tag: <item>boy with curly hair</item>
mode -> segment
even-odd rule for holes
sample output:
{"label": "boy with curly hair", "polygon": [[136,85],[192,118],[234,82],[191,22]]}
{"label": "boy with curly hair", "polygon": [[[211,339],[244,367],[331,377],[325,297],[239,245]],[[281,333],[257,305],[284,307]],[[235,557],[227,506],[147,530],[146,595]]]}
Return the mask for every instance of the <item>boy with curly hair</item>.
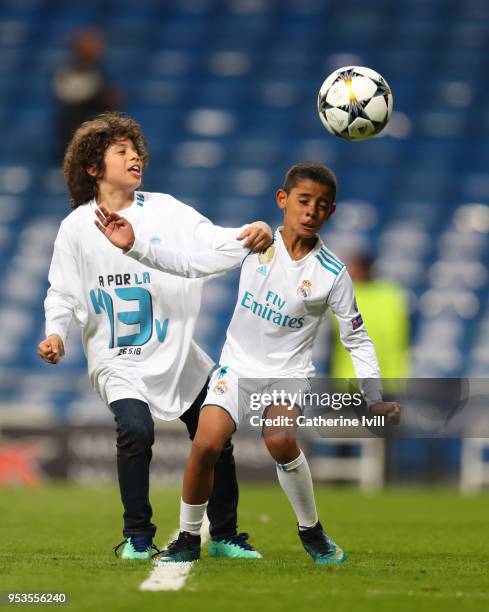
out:
{"label": "boy with curly hair", "polygon": [[[220,242],[236,238],[243,241],[243,250],[261,251],[272,243],[271,228],[260,222],[238,228],[219,228],[192,208],[165,194],[139,191],[148,153],[140,126],[129,117],[118,113],[105,113],[81,125],[68,146],[64,160],[64,173],[74,210],[62,222],[56,240],[49,275],[50,287],[45,301],[46,339],[39,344],[38,353],[47,363],[56,364],[63,355],[68,328],[73,317],[80,324],[91,384],[113,413],[117,427],[117,469],[124,514],[124,559],[149,559],[157,526],[151,522],[152,510],[149,499],[149,469],[154,439],[154,417],[165,420],[179,418],[186,424],[191,440],[196,432],[200,406],[206,392],[206,384],[213,362],[192,339],[200,306],[203,283],[200,279],[189,281],[154,270],[125,256],[109,244],[93,224],[94,211],[99,203],[126,218],[144,238],[155,243],[160,241],[180,249],[215,248]],[[232,445],[228,443],[221,453],[209,509],[211,538],[223,544],[219,549],[223,556],[260,557],[237,532],[237,511],[238,491]]]}

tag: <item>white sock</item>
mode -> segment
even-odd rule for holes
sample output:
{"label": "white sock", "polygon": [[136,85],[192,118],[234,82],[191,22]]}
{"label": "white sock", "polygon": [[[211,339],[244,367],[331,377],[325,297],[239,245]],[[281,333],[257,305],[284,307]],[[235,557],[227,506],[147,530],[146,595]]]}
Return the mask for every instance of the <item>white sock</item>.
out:
{"label": "white sock", "polygon": [[306,528],[313,527],[318,521],[312,478],[308,464],[305,456],[301,450],[299,456],[294,460],[286,464],[276,464],[278,479],[282,488],[287,496],[296,514],[299,527],[301,530]]}
{"label": "white sock", "polygon": [[180,512],[180,531],[186,531],[193,535],[200,535],[200,531],[206,510],[208,501],[203,504],[194,505],[188,504],[181,499]]}

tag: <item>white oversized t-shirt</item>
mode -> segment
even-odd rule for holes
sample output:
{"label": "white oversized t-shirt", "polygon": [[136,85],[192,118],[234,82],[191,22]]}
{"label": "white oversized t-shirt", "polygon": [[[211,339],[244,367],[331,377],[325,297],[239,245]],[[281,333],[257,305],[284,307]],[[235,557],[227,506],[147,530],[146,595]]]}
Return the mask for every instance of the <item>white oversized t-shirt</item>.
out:
{"label": "white oversized t-shirt", "polygon": [[[49,275],[50,287],[45,301],[46,335],[57,333],[65,340],[71,319],[75,317],[81,328],[84,349],[87,357],[89,376],[93,386],[106,403],[125,398],[136,398],[147,402],[153,415],[166,420],[176,418],[189,408],[205,383],[213,364],[209,356],[192,340],[200,307],[203,284],[203,279],[187,280],[152,269],[126,256],[109,242],[95,226],[95,201],[76,208],[61,224],[56,240]],[[243,228],[220,228],[191,208],[167,194],[136,192],[133,204],[119,213],[130,221],[139,237],[149,244],[161,243],[183,250],[216,248],[216,239],[233,239]]]}

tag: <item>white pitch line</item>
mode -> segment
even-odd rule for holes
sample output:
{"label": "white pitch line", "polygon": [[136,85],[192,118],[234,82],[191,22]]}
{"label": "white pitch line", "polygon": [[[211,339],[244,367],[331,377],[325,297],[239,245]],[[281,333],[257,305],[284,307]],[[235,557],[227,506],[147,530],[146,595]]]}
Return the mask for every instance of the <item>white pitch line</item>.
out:
{"label": "white pitch line", "polygon": [[[184,585],[192,568],[194,562],[181,562],[159,563],[156,557],[153,568],[149,577],[139,586],[139,590],[148,591],[176,591],[181,589]],[[205,517],[201,532],[201,545],[203,546],[209,538],[209,523],[206,515]],[[179,529],[172,534],[169,541],[171,541],[178,537]]]}

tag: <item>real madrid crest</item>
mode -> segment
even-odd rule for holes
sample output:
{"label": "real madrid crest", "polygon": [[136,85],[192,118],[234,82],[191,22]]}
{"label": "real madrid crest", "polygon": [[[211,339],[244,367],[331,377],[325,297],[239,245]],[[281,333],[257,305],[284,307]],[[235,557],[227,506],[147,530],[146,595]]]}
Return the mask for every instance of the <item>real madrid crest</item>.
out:
{"label": "real madrid crest", "polygon": [[297,292],[298,296],[304,299],[310,297],[312,292],[311,290],[312,284],[312,282],[308,280],[303,280],[301,285],[298,287]]}
{"label": "real madrid crest", "polygon": [[221,379],[222,380],[218,380],[213,390],[215,394],[221,395],[227,392],[227,390],[228,390],[226,381]]}

